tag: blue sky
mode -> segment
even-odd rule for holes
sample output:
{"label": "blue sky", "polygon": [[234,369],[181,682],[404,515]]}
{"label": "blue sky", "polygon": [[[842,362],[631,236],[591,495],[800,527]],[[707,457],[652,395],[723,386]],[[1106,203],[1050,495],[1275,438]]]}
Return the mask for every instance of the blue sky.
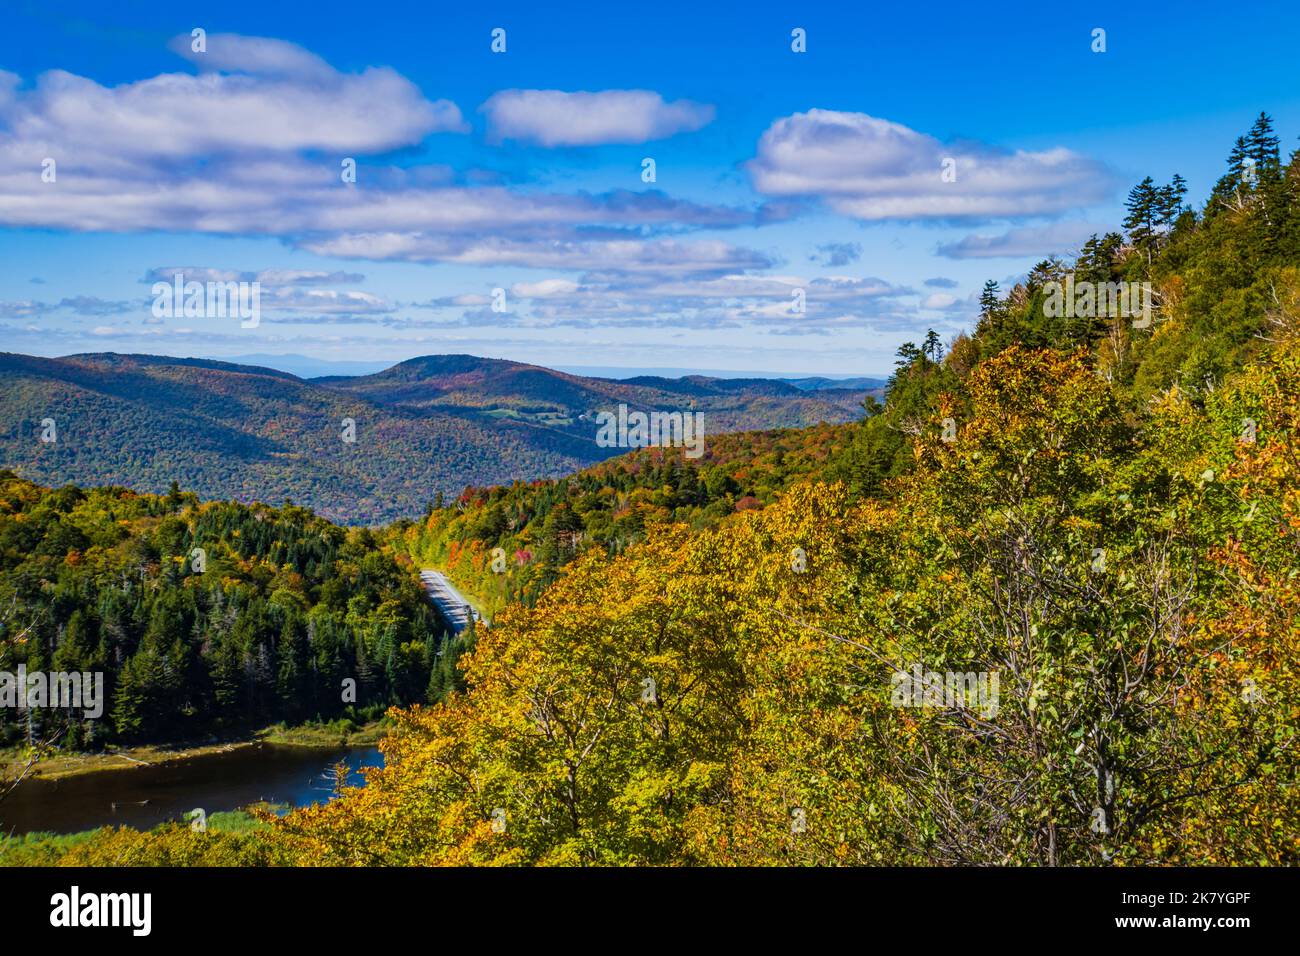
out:
{"label": "blue sky", "polygon": [[[1118,224],[1126,189],[1143,176],[1184,175],[1198,204],[1219,174],[1232,141],[1263,108],[1273,116],[1286,153],[1300,144],[1300,91],[1294,77],[1300,13],[1295,4],[1083,3],[1026,4],[702,4],[474,5],[317,3],[35,3],[9,2],[0,39],[0,349],[46,355],[109,351],[212,356],[293,353],[329,360],[395,361],[424,353],[463,352],[560,366],[707,369],[812,374],[887,373],[897,346],[934,328],[947,338],[972,324],[977,293],[986,277],[1009,283],[1047,253],[1071,254],[1089,233]],[[253,329],[227,317],[155,317],[151,283],[179,271],[189,278],[258,281],[262,316]],[[793,29],[806,30],[806,53],[791,50]],[[341,164],[355,159],[357,183],[342,182]],[[505,53],[491,52],[493,29],[505,29]],[[1092,52],[1094,28],[1105,29],[1105,53]],[[656,181],[643,181],[643,160],[654,159]],[[193,50],[193,29],[205,30],[204,50]],[[53,182],[41,179],[46,159],[55,159]]]}

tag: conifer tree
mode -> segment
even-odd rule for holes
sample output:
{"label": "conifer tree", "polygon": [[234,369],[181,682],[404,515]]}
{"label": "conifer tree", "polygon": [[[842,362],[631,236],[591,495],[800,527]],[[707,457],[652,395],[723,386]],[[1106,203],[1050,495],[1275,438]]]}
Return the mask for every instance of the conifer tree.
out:
{"label": "conifer tree", "polygon": [[1254,161],[1256,168],[1261,176],[1270,176],[1275,174],[1279,166],[1279,151],[1280,141],[1274,133],[1271,119],[1265,112],[1261,112],[1244,139],[1244,156]]}
{"label": "conifer tree", "polygon": [[1169,185],[1160,188],[1159,193],[1157,223],[1167,228],[1171,228],[1183,210],[1183,200],[1187,191],[1186,182],[1181,175],[1175,173]]}
{"label": "conifer tree", "polygon": [[991,279],[986,281],[980,296],[980,314],[982,319],[988,320],[995,314],[1000,304],[1000,293],[998,283]]}
{"label": "conifer tree", "polygon": [[927,333],[921,349],[922,354],[926,356],[930,361],[937,363],[941,362],[943,358],[943,346],[938,335],[933,329],[929,329]]}
{"label": "conifer tree", "polygon": [[1156,227],[1160,214],[1161,195],[1155,186],[1152,178],[1147,176],[1129,192],[1125,205],[1127,212],[1123,225],[1129,235],[1131,243],[1145,254],[1149,266],[1156,246],[1158,236]]}

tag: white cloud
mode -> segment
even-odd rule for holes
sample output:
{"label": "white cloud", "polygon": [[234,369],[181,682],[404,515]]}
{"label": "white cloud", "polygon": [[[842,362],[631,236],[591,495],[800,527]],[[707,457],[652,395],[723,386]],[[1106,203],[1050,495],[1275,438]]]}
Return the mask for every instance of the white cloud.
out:
{"label": "white cloud", "polygon": [[958,302],[957,297],[946,293],[934,293],[922,299],[921,307],[927,309],[943,310],[950,307]]}
{"label": "white cloud", "polygon": [[[209,38],[210,52],[232,43],[238,49],[223,59],[213,51],[212,65],[245,63],[243,72],[172,73],[110,87],[59,69],[40,74],[33,90],[20,93],[10,109],[12,137],[4,150],[12,160],[29,162],[51,155],[70,168],[102,168],[106,159],[122,162],[135,157],[177,158],[285,152],[317,148],[341,154],[371,153],[417,143],[432,132],[466,130],[459,108],[447,100],[427,101],[418,87],[389,68],[370,68],[359,74],[339,73],[305,50],[275,41],[220,35]],[[238,55],[255,43],[279,44],[277,48],[319,65],[312,70],[264,73],[267,57]]]}
{"label": "white cloud", "polygon": [[541,299],[569,294],[579,289],[579,284],[570,280],[556,278],[543,280],[536,282],[520,282],[513,285],[511,290],[514,295],[523,298]]}
{"label": "white cloud", "polygon": [[[771,196],[821,198],[835,211],[858,220],[965,219],[1050,215],[1106,200],[1112,188],[1111,178],[1102,165],[1063,147],[1040,151],[1008,151],[977,143],[947,144],[903,125],[863,114],[815,109],[777,120],[761,136],[755,158],[747,165],[756,190]],[[954,159],[955,181],[944,182],[944,161]]]}
{"label": "white cloud", "polygon": [[[429,133],[464,128],[454,103],[427,100],[415,85],[387,67],[343,74],[311,52],[279,40],[219,34],[209,36],[207,53],[191,53],[188,34],[175,40],[172,47],[199,67],[199,74],[167,74],[111,87],[59,70],[40,75],[34,88],[13,94],[18,78],[0,73],[0,107],[11,121],[0,124],[0,226],[110,232],[157,231],[281,237],[299,247],[347,257],[584,269],[651,268],[727,271],[768,264],[766,257],[717,242],[689,247],[706,258],[695,266],[683,259],[683,244],[660,236],[698,228],[726,228],[754,221],[754,212],[671,199],[658,190],[560,194],[491,186],[458,186],[448,166],[385,167],[366,164],[366,155],[421,143]],[[595,135],[598,115],[622,104],[622,120],[645,132],[704,121],[697,104],[664,103],[653,94],[625,91],[638,102],[648,95],[658,107],[638,110],[600,94],[583,136]],[[340,156],[358,160],[356,186],[341,181]],[[41,182],[41,161],[49,155],[59,163],[57,181]]]}
{"label": "white cloud", "polygon": [[492,138],[496,140],[513,139],[534,142],[547,147],[642,143],[700,129],[712,120],[715,112],[713,106],[685,100],[665,102],[660,94],[645,90],[610,90],[597,92],[549,90],[513,89],[497,92],[480,107],[487,115]]}
{"label": "white cloud", "polygon": [[997,235],[969,235],[954,243],[942,245],[937,250],[940,255],[954,259],[977,259],[1007,257],[1032,257],[1041,259],[1050,255],[1073,256],[1081,244],[1094,234],[1101,235],[1108,231],[1108,227],[1089,223],[1064,222],[1045,226],[1017,228]]}
{"label": "white cloud", "polygon": [[181,34],[171,39],[168,44],[169,49],[190,61],[201,70],[328,79],[335,71],[322,58],[292,43],[272,38],[243,36],[234,34],[215,34],[207,37],[203,52],[195,51],[190,34]]}

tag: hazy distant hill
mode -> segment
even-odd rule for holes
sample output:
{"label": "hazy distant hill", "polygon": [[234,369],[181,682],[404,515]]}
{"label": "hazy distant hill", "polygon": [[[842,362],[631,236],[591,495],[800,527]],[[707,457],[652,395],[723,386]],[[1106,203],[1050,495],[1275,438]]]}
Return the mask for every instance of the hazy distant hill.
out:
{"label": "hazy distant hill", "polygon": [[842,379],[834,379],[822,377],[806,377],[808,378],[782,379],[802,390],[846,389],[853,390],[867,390],[882,396],[887,384],[887,379],[867,377],[861,377]]}
{"label": "hazy distant hill", "polygon": [[362,360],[339,360],[319,359],[292,353],[286,354],[255,353],[232,356],[211,357],[215,360],[233,364],[259,366],[285,371],[304,379],[334,375],[339,376],[366,375],[381,371],[392,363],[384,361]]}
{"label": "hazy distant hill", "polygon": [[[561,476],[623,451],[595,446],[594,412],[624,403],[642,410],[692,409],[705,413],[706,433],[848,421],[860,416],[863,392],[841,389],[805,392],[788,383],[765,379],[645,378],[622,382],[576,376],[531,365],[459,355],[418,357],[372,375],[304,380],[286,372],[209,360],[106,353],[49,359],[0,352],[0,464],[42,484],[119,484],[143,491],[164,491],[173,480],[203,496],[305,504],[337,522],[369,523],[417,514],[439,493],[457,495],[464,487]],[[53,419],[57,441],[41,441],[44,419]],[[355,442],[343,441],[344,419],[355,421]]]}

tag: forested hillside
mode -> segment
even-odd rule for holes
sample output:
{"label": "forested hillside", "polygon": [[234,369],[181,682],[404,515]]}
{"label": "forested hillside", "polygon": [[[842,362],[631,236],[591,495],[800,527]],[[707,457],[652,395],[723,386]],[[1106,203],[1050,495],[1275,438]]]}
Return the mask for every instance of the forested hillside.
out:
{"label": "forested hillside", "polygon": [[444,567],[492,612],[512,602],[531,603],[576,556],[594,548],[611,557],[645,538],[649,528],[670,523],[684,523],[695,529],[706,528],[737,512],[764,507],[793,482],[824,472],[839,463],[856,425],[823,425],[811,428],[736,433],[709,438],[704,456],[691,460],[681,449],[641,449],[561,479],[490,487],[469,487],[449,505],[438,500],[421,521],[398,521],[387,529],[386,540],[397,550],[423,563]]}
{"label": "forested hillside", "polygon": [[313,383],[361,395],[379,405],[408,408],[472,411],[504,423],[533,423],[591,442],[594,436],[593,411],[623,404],[638,410],[692,409],[704,414],[708,434],[766,427],[798,427],[823,421],[844,422],[860,416],[864,387],[831,387],[823,381],[817,389],[800,388],[796,383],[760,378],[722,379],[691,375],[676,380],[649,375],[617,380],[579,376],[528,364],[463,355],[437,355],[408,360],[371,376],[316,378]]}
{"label": "forested hillside", "polygon": [[230,737],[280,721],[377,717],[390,705],[423,701],[437,672],[442,632],[410,567],[400,565],[369,530],[339,528],[301,508],[198,501],[193,494],[142,495],[123,489],[42,488],[0,471],[0,671],[104,672],[106,701],[101,719],[83,719],[81,712],[0,709],[0,744],[52,740],[69,749],[94,748],[112,743]]}
{"label": "forested hillside", "polygon": [[164,492],[173,481],[205,498],[301,504],[334,521],[356,526],[418,515],[438,494],[456,495],[466,486],[561,476],[624,451],[598,445],[595,413],[624,403],[635,410],[695,410],[703,415],[706,439],[728,430],[844,422],[860,417],[863,391],[832,389],[804,391],[786,383],[762,380],[660,379],[630,383],[584,378],[529,365],[464,356],[431,356],[407,361],[374,376],[305,380],[270,369],[203,360],[116,354],[83,355],[54,359],[0,353],[0,464],[37,483],[120,484],[141,491]]}
{"label": "forested hillside", "polygon": [[[976,331],[944,348],[934,338],[903,348],[886,402],[865,422],[810,432],[737,437],[693,465],[642,452],[563,482],[468,492],[461,503],[389,532],[399,549],[471,552],[466,566],[482,576],[493,546],[533,552],[502,574],[527,601],[502,608],[461,661],[466,687],[438,704],[397,711],[384,767],[331,803],[297,810],[257,835],[108,831],[66,854],[65,863],[530,864],[1294,864],[1300,861],[1297,737],[1300,713],[1300,160],[1286,161],[1264,116],[1228,156],[1228,173],[1199,210],[1186,207],[1181,181],[1135,187],[1123,231],[1091,240],[1073,264],[1047,259],[1004,295],[990,282]],[[1148,325],[1120,313],[1052,315],[1050,283],[1065,278],[1150,282],[1157,307]],[[982,687],[979,703],[951,692],[953,672]],[[913,673],[941,675],[921,693],[900,692]]]}

